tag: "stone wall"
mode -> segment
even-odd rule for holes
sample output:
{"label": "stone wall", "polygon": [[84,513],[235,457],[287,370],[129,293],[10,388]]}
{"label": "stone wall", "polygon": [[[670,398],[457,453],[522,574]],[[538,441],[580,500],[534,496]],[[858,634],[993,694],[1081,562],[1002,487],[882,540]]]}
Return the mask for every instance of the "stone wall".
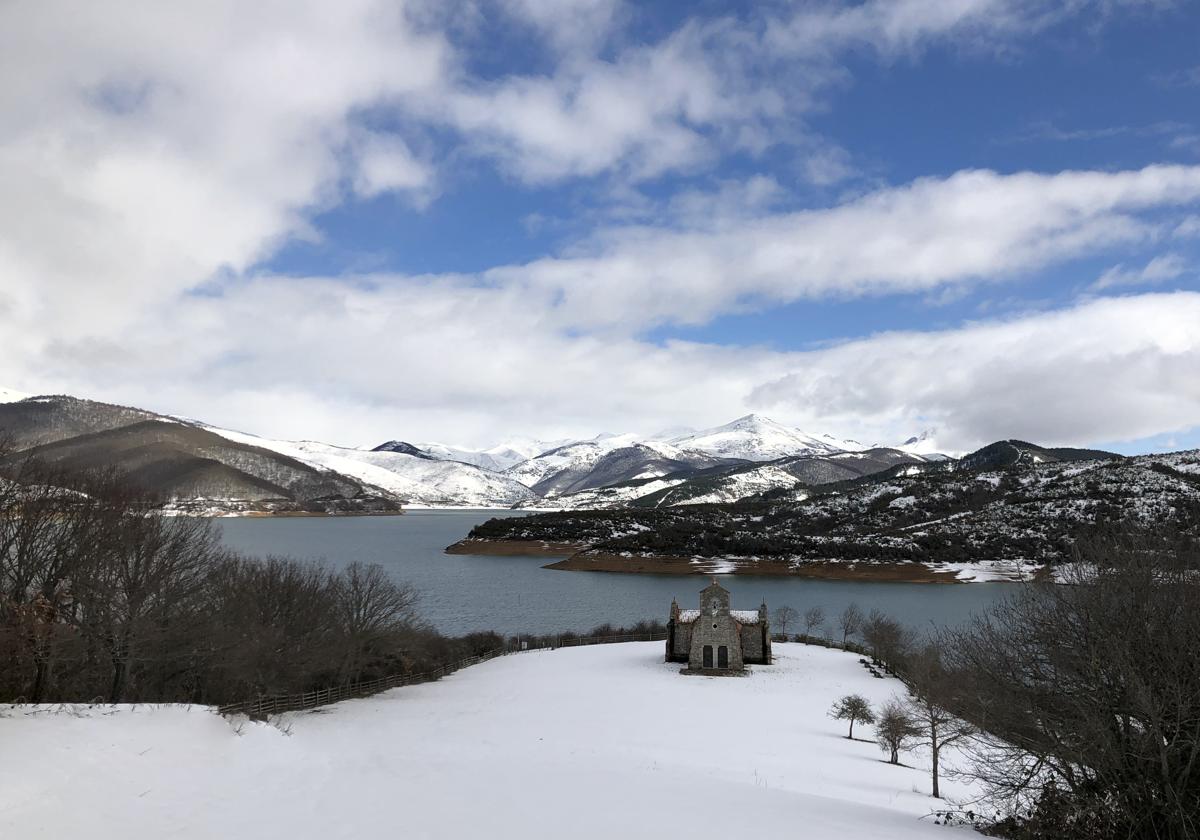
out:
{"label": "stone wall", "polygon": [[703,614],[693,625],[689,665],[690,669],[703,669],[703,649],[707,644],[713,647],[713,667],[717,667],[719,647],[725,646],[728,650],[728,661],[727,668],[731,670],[741,670],[744,666],[740,636],[738,632],[738,624],[727,614],[723,615],[719,614],[715,615]]}
{"label": "stone wall", "polygon": [[692,623],[679,623],[674,626],[674,632],[671,639],[673,646],[668,657],[670,661],[685,662],[689,660],[691,647]]}
{"label": "stone wall", "polygon": [[761,629],[758,625],[742,625],[741,630],[741,641],[744,660],[753,663],[763,662],[762,638]]}

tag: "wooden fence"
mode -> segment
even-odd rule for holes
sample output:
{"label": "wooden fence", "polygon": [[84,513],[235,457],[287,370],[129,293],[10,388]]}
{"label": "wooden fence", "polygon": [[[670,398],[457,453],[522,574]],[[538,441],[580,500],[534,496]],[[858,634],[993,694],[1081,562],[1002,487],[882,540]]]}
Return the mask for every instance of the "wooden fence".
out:
{"label": "wooden fence", "polygon": [[391,675],[370,680],[323,688],[303,693],[264,696],[219,706],[217,710],[220,715],[244,714],[252,718],[259,719],[284,712],[306,710],[354,698],[366,697],[395,688],[434,681],[461,669],[501,656],[510,654],[567,647],[639,641],[661,641],[666,639],[665,631],[598,637],[557,637],[553,639],[540,639],[535,643],[521,642],[518,638],[514,644],[436,668],[426,672]]}

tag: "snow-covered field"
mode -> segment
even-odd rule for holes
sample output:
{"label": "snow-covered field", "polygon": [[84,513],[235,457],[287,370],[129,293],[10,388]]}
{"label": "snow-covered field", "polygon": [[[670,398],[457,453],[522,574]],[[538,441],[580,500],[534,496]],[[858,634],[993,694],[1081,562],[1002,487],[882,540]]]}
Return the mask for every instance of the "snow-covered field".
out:
{"label": "snow-covered field", "polygon": [[[846,740],[843,723],[825,714],[837,696],[857,691],[878,704],[902,689],[895,680],[872,678],[851,654],[794,644],[776,645],[777,662],[743,678],[681,677],[678,665],[662,663],[662,642],[607,645],[509,656],[461,671],[437,683],[405,688],[309,713],[285,716],[280,726],[246,723],[240,730],[206,709],[175,706],[77,710],[10,708],[0,718],[0,837],[44,838],[345,838],[369,836],[413,838],[527,838],[803,837],[807,840],[966,836],[966,830],[943,828],[922,817],[941,804],[930,797],[924,757],[904,756],[915,768],[887,766],[875,744]],[[942,792],[963,798],[969,791],[945,781]]]}

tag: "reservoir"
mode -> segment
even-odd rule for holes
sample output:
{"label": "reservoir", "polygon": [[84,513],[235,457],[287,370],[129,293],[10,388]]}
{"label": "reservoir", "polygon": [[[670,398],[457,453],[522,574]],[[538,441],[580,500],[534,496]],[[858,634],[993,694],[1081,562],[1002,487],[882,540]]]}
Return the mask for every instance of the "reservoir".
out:
{"label": "reservoir", "polygon": [[[400,516],[223,518],[217,521],[228,547],[255,556],[288,556],[337,568],[354,561],[381,565],[395,580],[411,584],[420,594],[419,610],[423,617],[444,634],[455,635],[491,629],[506,635],[584,631],[606,622],[620,626],[651,618],[665,622],[672,596],[685,608],[694,607],[707,579],[703,576],[650,575],[547,570],[541,567],[553,561],[544,557],[447,555],[442,549],[464,537],[473,526],[493,517],[525,515],[514,511],[411,511]],[[734,575],[721,577],[736,609],[752,609],[765,599],[771,611],[786,604],[801,613],[813,606],[823,607],[827,620],[826,633],[833,634],[836,616],[852,601],[868,612],[874,607],[917,629],[957,625],[1013,591],[1022,584],[990,583],[951,585],[816,580],[797,577]],[[788,633],[803,632],[803,626],[788,626]]]}

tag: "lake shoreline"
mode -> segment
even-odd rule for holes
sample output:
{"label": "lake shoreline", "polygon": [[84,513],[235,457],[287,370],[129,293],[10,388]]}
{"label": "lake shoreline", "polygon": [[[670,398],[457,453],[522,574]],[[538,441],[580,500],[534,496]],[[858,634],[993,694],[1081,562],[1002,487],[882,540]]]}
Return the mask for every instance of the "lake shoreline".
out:
{"label": "lake shoreline", "polygon": [[493,540],[465,538],[445,548],[447,554],[509,557],[522,556],[558,558],[542,568],[550,570],[683,576],[692,575],[750,575],[774,577],[795,577],[837,581],[865,581],[885,583],[958,584],[981,582],[963,578],[958,570],[933,568],[921,563],[841,563],[816,561],[798,564],[784,560],[759,560],[744,558],[694,558],[677,556],[617,554],[593,550],[587,544],[530,540]]}

